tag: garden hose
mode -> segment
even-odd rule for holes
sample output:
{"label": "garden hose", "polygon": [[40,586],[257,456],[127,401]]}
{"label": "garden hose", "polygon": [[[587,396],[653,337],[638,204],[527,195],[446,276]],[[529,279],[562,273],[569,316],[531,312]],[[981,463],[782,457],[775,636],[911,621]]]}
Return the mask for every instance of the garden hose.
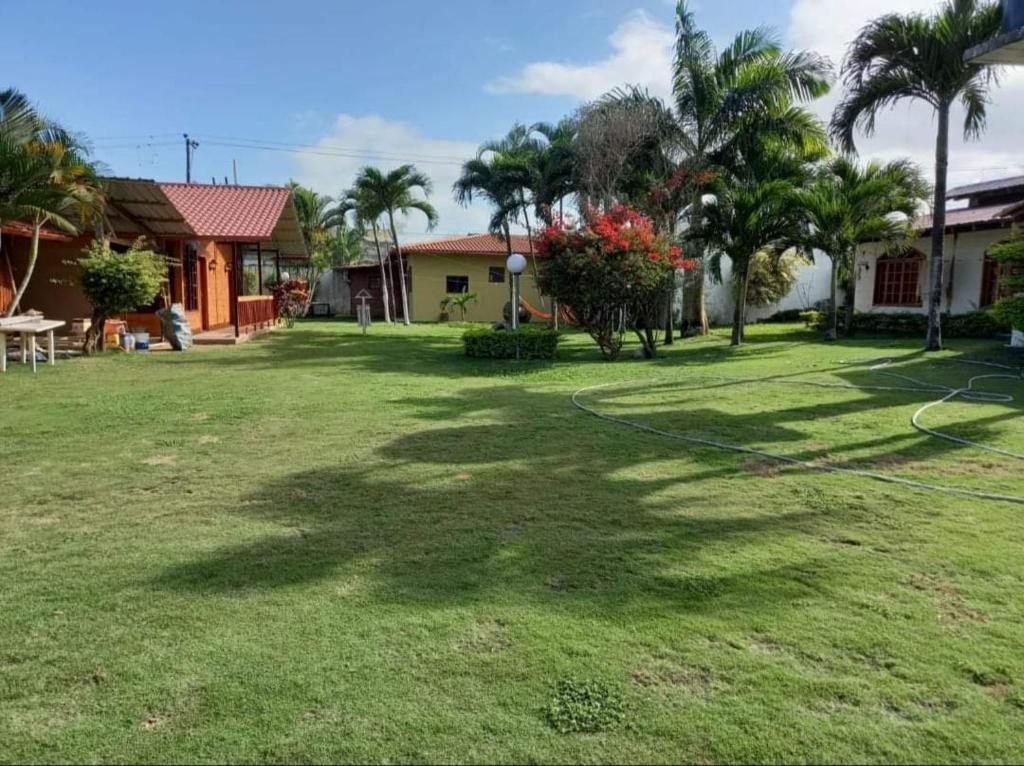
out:
{"label": "garden hose", "polygon": [[[1009,370],[1017,374],[991,373],[972,377],[965,387],[956,388],[920,380],[885,369],[894,363],[892,359],[841,361],[842,365],[869,365],[869,371],[907,382],[912,385],[859,385],[818,381],[787,381],[787,385],[805,385],[826,388],[840,388],[858,390],[882,390],[920,392],[943,395],[918,409],[911,418],[912,426],[924,434],[966,446],[1024,460],[1024,455],[951,435],[920,425],[920,416],[929,409],[959,397],[967,401],[1006,403],[1014,401],[1013,395],[975,390],[976,382],[987,379],[1005,379],[1021,381],[1024,377],[1019,369],[1000,364],[970,360],[948,360],[952,363],[967,364]],[[760,457],[816,471],[851,475],[913,488],[981,499],[1024,504],[1024,496],[1000,494],[926,482],[859,469],[806,461],[786,455],[658,428],[602,412],[582,402],[581,397],[588,392],[629,384],[630,380],[582,387],[571,395],[572,404],[581,411],[604,421],[632,428],[666,438],[712,448]],[[772,384],[772,380],[706,375],[702,377],[744,384]]]}

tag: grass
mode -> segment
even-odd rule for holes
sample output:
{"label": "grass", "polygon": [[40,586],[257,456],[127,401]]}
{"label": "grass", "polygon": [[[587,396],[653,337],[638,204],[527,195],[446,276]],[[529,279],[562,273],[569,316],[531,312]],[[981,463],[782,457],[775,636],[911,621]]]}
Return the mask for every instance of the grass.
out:
{"label": "grass", "polygon": [[[894,355],[905,373],[956,384],[974,373],[916,353],[916,342],[876,339],[829,345],[792,326],[754,326],[748,346],[731,350],[722,334],[675,344],[660,361],[603,363],[587,338],[572,336],[555,364],[472,361],[460,356],[458,326],[375,327],[364,338],[351,323],[308,322],[240,347],[66,361],[32,376],[17,365],[0,383],[0,761],[148,762],[413,761],[456,762],[1017,761],[1024,746],[1024,508],[779,467],[765,460],[690,446],[597,420],[570,407],[569,395],[582,385],[617,382],[587,398],[612,415],[818,460],[1023,495],[1020,462],[924,437],[909,428],[909,415],[925,400],[917,393],[810,388],[792,381],[881,382],[840,360]],[[927,413],[926,424],[1024,452],[1024,385],[994,381],[988,387],[1017,394],[1014,404],[952,404]],[[623,702],[624,721],[597,733],[559,734],[544,715],[561,681],[594,683]],[[959,341],[942,358],[1002,358],[998,344]],[[710,374],[761,378],[764,386],[713,380]]]}

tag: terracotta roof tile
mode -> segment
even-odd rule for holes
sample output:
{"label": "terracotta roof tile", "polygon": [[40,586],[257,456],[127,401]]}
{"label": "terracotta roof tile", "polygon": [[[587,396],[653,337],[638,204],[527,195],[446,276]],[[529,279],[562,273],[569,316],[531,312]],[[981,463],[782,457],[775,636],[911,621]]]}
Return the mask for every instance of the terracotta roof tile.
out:
{"label": "terracotta roof tile", "polygon": [[[505,239],[492,234],[472,234],[463,236],[425,241],[403,246],[401,251],[416,254],[428,254],[432,253],[489,256],[499,255],[503,256],[507,254],[507,245]],[[511,235],[513,252],[528,253],[530,249],[529,238],[524,235]]]}
{"label": "terracotta roof tile", "polygon": [[[3,232],[11,236],[30,238],[32,235],[32,225],[22,222],[13,221],[5,223],[1,228]],[[40,231],[40,240],[65,241],[69,241],[75,238],[70,235],[45,226]]]}
{"label": "terracotta roof tile", "polygon": [[270,239],[291,193],[287,188],[173,183],[157,183],[160,188],[197,237],[228,237],[236,239]]}

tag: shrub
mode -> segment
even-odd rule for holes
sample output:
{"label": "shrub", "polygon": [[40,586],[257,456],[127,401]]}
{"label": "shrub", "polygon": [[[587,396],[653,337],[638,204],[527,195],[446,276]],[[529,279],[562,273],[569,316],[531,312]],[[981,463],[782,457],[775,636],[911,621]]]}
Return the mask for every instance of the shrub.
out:
{"label": "shrub", "polygon": [[279,315],[284,319],[287,327],[294,327],[295,319],[304,315],[307,309],[310,295],[305,280],[301,279],[291,279],[272,284],[271,289]]}
{"label": "shrub", "polygon": [[955,338],[972,338],[983,339],[992,338],[1009,329],[1011,322],[1002,320],[995,311],[982,311],[978,310],[959,315],[945,315],[942,319],[944,336]]}
{"label": "shrub", "polygon": [[[866,333],[917,336],[927,332],[927,315],[908,312],[870,312],[855,314],[855,326],[858,332]],[[944,314],[941,319],[943,336],[951,338],[971,338],[984,339],[991,338],[1008,328],[1009,324],[995,312],[974,311],[963,314],[955,315]]]}
{"label": "shrub", "polygon": [[[776,257],[766,252],[759,252],[752,257],[749,266],[749,277],[747,299],[747,304],[751,306],[766,306],[779,301],[789,294],[799,275],[800,268],[808,262],[803,256],[786,253]],[[734,279],[734,291],[736,287]]]}
{"label": "shrub", "polygon": [[1020,329],[1024,329],[1024,295],[1018,295],[1000,299],[994,306],[992,312],[994,319],[1003,325]]}
{"label": "shrub", "polygon": [[598,681],[586,681],[564,680],[558,683],[553,697],[546,707],[545,712],[548,723],[556,730],[561,733],[585,732],[589,733],[607,730],[621,723],[625,714],[623,701],[620,695],[614,692],[606,685]]}
{"label": "shrub", "polygon": [[674,283],[676,270],[693,267],[693,263],[682,258],[679,248],[655,233],[649,220],[630,208],[618,205],[608,213],[595,216],[583,226],[567,226],[561,223],[546,228],[539,239],[538,251],[544,258],[538,281],[541,291],[557,299],[560,305],[570,308],[578,323],[598,344],[605,358],[614,359],[620,354],[625,329],[632,329],[640,339],[646,357],[655,356],[657,332],[661,325],[670,289]]}
{"label": "shrub", "polygon": [[83,251],[85,256],[77,260],[78,280],[82,290],[92,305],[92,324],[86,335],[83,351],[91,354],[103,340],[103,327],[107,319],[117,314],[136,310],[140,306],[151,304],[159,293],[167,277],[167,263],[162,257],[147,249],[145,238],[138,238],[126,252],[118,253],[111,250],[108,243],[100,239],[93,240]]}
{"label": "shrub", "polygon": [[810,313],[811,310],[798,309],[792,309],[780,310],[763,320],[763,322],[772,323],[787,323],[799,321],[806,321],[804,314]]}
{"label": "shrub", "polygon": [[810,309],[797,312],[797,317],[804,322],[807,327],[813,329],[823,329],[826,325],[828,316],[825,312],[815,309]]}
{"label": "shrub", "polygon": [[517,355],[521,359],[551,359],[555,357],[561,336],[558,332],[552,329],[539,327],[524,327],[517,330],[493,329],[473,329],[464,333],[463,340],[466,355],[475,358],[506,359],[515,359]]}

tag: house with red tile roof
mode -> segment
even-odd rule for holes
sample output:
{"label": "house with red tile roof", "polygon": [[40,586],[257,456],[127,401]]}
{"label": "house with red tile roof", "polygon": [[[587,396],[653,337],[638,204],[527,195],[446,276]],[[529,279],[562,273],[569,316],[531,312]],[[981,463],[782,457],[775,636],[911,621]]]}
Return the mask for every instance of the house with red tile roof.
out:
{"label": "house with red tile roof", "polygon": [[[269,286],[308,258],[290,190],[283,187],[172,183],[140,179],[104,178],[107,206],[101,230],[76,237],[49,230],[43,234],[36,271],[19,308],[40,310],[48,317],[70,320],[91,315],[89,303],[74,282],[75,267],[69,263],[80,256],[83,247],[96,235],[108,238],[113,248],[126,247],[139,237],[145,237],[152,248],[166,256],[170,267],[167,296],[124,317],[131,327],[141,327],[158,336],[161,327],[155,313],[166,300],[183,305],[195,333],[216,331],[227,340],[245,337],[254,330],[275,323],[276,314]],[[3,225],[0,271],[0,311],[12,297],[4,285],[17,284],[28,262],[30,228],[15,223]]]}
{"label": "house with red tile roof", "polygon": [[510,240],[491,234],[469,234],[464,236],[433,239],[402,246],[402,254],[410,279],[410,313],[413,321],[435,321],[442,317],[441,302],[446,296],[466,292],[473,293],[478,297],[467,306],[466,319],[470,321],[497,321],[503,319],[504,306],[510,301],[509,276],[505,268],[505,261],[510,251],[525,254],[531,263],[521,278],[521,294],[524,301],[543,311],[550,311],[547,299],[541,296],[536,285],[533,268],[537,258],[531,258],[532,246],[526,235],[511,235]]}

